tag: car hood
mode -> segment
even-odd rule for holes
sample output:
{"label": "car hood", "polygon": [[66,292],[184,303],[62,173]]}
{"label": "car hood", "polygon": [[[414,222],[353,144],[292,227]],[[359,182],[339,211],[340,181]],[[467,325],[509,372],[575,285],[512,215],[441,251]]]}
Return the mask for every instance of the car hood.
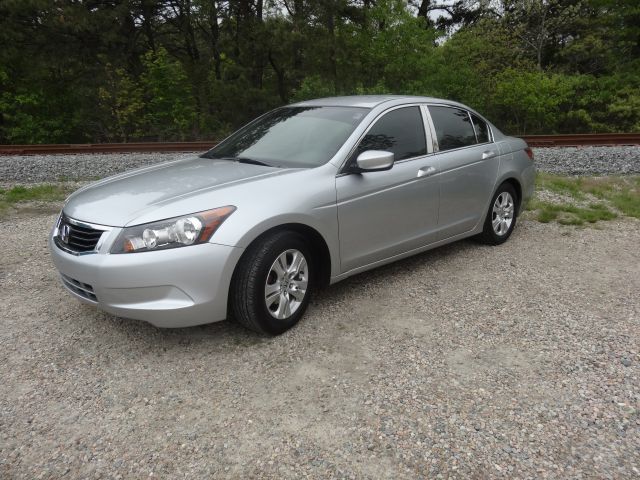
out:
{"label": "car hood", "polygon": [[[70,196],[64,208],[65,214],[76,219],[91,223],[109,226],[125,226],[144,213],[170,202],[209,192],[213,190],[222,189],[259,178],[283,174],[294,169],[285,169],[241,163],[225,160],[218,160],[202,158],[193,158],[147,167],[107,178],[83,188]],[[214,207],[208,205],[203,205],[200,210]]]}

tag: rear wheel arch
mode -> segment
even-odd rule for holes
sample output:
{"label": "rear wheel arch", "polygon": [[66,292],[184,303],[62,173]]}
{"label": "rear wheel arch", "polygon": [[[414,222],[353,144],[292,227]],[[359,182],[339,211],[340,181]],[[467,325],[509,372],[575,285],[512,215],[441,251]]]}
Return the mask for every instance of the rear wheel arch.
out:
{"label": "rear wheel arch", "polygon": [[516,224],[518,206],[518,195],[516,188],[512,182],[505,180],[498,185],[493,194],[483,221],[481,232],[474,237],[481,242],[490,245],[499,245],[508,240]]}
{"label": "rear wheel arch", "polygon": [[504,184],[510,184],[514,189],[517,197],[516,200],[516,216],[520,215],[520,211],[522,206],[522,200],[523,196],[521,183],[514,177],[508,177],[498,184],[498,185],[494,191],[494,195]]}

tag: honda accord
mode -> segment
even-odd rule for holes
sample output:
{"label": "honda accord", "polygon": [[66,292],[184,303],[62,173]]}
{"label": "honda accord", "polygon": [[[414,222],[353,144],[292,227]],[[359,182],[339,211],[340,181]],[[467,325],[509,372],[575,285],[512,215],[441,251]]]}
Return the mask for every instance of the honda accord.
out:
{"label": "honda accord", "polygon": [[358,273],[472,235],[489,245],[499,245],[510,237],[523,203],[532,195],[535,172],[532,152],[523,140],[505,135],[479,113],[459,103],[435,98],[400,96],[354,96],[311,100],[278,108],[257,118],[199,157],[159,164],[107,178],[78,190],[68,198],[49,238],[52,257],[65,288],[78,299],[119,316],[143,320],[159,327],[184,327],[232,318],[253,330],[278,335],[296,324],[304,313],[314,290]]}

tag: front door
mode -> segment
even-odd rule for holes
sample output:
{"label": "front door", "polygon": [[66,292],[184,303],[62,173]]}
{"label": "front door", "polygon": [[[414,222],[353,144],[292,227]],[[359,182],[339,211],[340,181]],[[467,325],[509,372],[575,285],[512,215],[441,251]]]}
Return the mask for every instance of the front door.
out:
{"label": "front door", "polygon": [[354,163],[359,153],[369,150],[384,150],[394,152],[395,162],[391,170],[376,172],[350,173],[336,177],[341,263],[342,273],[421,247],[435,241],[437,229],[438,199],[436,156],[427,154],[423,116],[419,106],[409,106],[390,110],[377,119],[362,140],[349,161]]}

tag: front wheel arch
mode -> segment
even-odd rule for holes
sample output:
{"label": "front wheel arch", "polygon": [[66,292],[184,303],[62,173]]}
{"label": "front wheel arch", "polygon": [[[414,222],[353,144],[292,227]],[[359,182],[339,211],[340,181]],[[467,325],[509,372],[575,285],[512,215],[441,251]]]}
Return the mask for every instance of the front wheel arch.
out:
{"label": "front wheel arch", "polygon": [[[332,261],[330,250],[323,236],[314,228],[304,223],[284,223],[270,228],[262,232],[252,240],[249,243],[245,249],[243,256],[255,245],[275,233],[282,231],[290,231],[300,235],[307,241],[315,257],[316,269],[316,285],[321,288],[328,286],[330,282]],[[236,265],[236,269],[242,258],[242,256]]]}
{"label": "front wheel arch", "polygon": [[[236,321],[248,328],[257,332],[277,335],[294,326],[304,315],[314,288],[314,276],[308,275],[314,271],[313,254],[306,240],[299,234],[290,230],[274,231],[248,247],[239,261],[233,274],[229,291],[228,318]],[[294,303],[293,298],[298,302],[294,309],[289,309]],[[297,276],[302,272],[306,272],[302,278]],[[275,302],[276,310],[271,309]],[[272,274],[274,278],[270,281]]]}
{"label": "front wheel arch", "polygon": [[272,227],[262,232],[250,241],[234,267],[227,293],[227,319],[234,319],[233,310],[234,283],[239,269],[243,263],[243,261],[257,245],[276,234],[283,232],[289,232],[300,236],[309,245],[315,266],[313,282],[316,288],[322,288],[330,285],[332,261],[330,250],[325,240],[317,230],[307,225],[299,223],[285,223]]}

